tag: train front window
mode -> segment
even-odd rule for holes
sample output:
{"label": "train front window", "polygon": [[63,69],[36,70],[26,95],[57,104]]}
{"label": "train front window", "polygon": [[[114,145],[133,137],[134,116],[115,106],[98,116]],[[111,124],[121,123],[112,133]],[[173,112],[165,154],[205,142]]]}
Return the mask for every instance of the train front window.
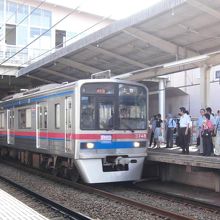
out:
{"label": "train front window", "polygon": [[105,100],[97,101],[98,107],[98,123],[99,129],[106,129],[104,130],[112,129],[113,127],[114,108],[113,101],[107,99]]}
{"label": "train front window", "polygon": [[132,130],[130,131],[137,130],[146,129],[147,124],[146,119],[147,112],[146,99],[146,91],[144,87],[140,86],[126,84],[108,83],[87,83],[82,86],[81,91],[81,104],[80,127],[83,130]]}
{"label": "train front window", "polygon": [[133,86],[124,84],[120,84],[119,87],[119,129],[128,129],[133,130],[142,129],[146,129],[146,124],[147,126],[146,119],[146,92],[144,88],[139,86]]}
{"label": "train front window", "polygon": [[80,122],[82,130],[83,129],[95,129],[95,104],[94,97],[90,96],[82,96],[81,99],[81,117]]}

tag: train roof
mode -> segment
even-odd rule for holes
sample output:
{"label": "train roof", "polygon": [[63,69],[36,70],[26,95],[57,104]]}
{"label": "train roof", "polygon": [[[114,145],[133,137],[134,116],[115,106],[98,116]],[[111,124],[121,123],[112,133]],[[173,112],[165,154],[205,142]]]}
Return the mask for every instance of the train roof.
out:
{"label": "train roof", "polygon": [[139,83],[130,81],[112,78],[110,79],[85,79],[74,82],[68,83],[69,82],[65,82],[61,84],[55,83],[51,84],[43,85],[39,87],[33,88],[32,89],[23,91],[24,92],[17,93],[4,97],[0,102],[1,103],[5,101],[8,101],[16,99],[22,98],[25,96],[33,95],[34,94],[48,91],[48,92],[53,90],[72,86],[76,84],[77,82],[82,83],[89,82],[105,82],[109,81],[109,80],[113,82],[130,83],[144,86],[144,85]]}
{"label": "train roof", "polygon": [[42,85],[42,86],[34,88],[27,90],[29,89],[25,89],[23,92],[17,93],[4,97],[1,101],[6,101],[14,99],[20,98],[26,95],[33,94],[37,92],[41,92],[45,91],[50,90],[61,87],[63,84],[54,83],[52,84]]}

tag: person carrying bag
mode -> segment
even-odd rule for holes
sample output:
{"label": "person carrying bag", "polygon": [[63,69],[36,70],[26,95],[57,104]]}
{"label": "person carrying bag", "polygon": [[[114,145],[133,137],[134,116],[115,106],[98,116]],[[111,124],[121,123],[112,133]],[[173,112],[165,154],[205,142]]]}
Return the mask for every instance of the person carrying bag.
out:
{"label": "person carrying bag", "polygon": [[210,156],[212,151],[212,137],[213,125],[211,121],[210,120],[210,116],[207,112],[205,115],[205,119],[202,125],[202,129],[201,134],[203,141],[203,147],[204,149],[203,156]]}

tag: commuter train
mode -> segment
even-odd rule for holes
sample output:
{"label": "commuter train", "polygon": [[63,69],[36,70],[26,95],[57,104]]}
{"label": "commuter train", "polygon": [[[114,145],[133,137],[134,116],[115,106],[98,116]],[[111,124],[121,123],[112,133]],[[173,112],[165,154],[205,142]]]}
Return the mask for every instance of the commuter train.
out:
{"label": "commuter train", "polygon": [[144,160],[147,155],[147,145],[148,139],[147,135],[148,91],[146,87],[141,84],[132,82],[114,79],[90,79],[88,80],[81,80],[67,84],[52,84],[46,85],[9,96],[3,99],[0,103],[0,149],[1,156],[8,156],[13,157],[22,163],[32,166],[36,168],[45,169],[56,175],[67,177],[75,180],[80,176],[85,183],[96,183],[139,180],[141,176]]}

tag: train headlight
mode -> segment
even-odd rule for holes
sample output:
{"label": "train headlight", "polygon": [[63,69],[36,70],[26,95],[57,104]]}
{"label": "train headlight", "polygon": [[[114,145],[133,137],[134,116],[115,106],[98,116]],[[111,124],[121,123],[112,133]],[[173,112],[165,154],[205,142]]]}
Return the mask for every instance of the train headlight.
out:
{"label": "train headlight", "polygon": [[136,148],[140,147],[140,142],[135,142],[134,141],[133,146]]}
{"label": "train headlight", "polygon": [[89,150],[90,149],[94,148],[94,143],[87,143],[86,146]]}

